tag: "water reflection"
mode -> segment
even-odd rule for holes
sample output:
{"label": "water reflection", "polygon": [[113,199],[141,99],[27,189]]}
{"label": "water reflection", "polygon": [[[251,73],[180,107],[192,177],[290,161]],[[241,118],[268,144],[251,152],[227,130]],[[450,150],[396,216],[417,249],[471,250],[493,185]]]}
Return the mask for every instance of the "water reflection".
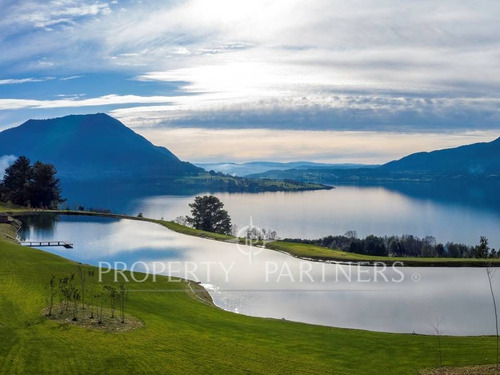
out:
{"label": "water reflection", "polygon": [[[431,235],[441,242],[460,242],[469,245],[477,244],[481,235],[487,236],[492,247],[500,248],[500,214],[472,206],[410,197],[383,187],[350,187],[342,186],[330,191],[316,191],[296,193],[235,194],[221,193],[216,194],[224,203],[237,227],[248,225],[250,217],[257,226],[275,229],[280,237],[316,238],[332,234],[343,234],[350,230],[355,230],[361,237],[373,234],[381,236],[412,234],[421,237]],[[158,196],[135,200],[133,212],[143,212],[145,216],[172,218],[177,216],[189,214],[188,204],[193,200],[193,196]]]}
{"label": "water reflection", "polygon": [[[275,229],[280,237],[316,238],[332,234],[343,234],[350,229],[362,236],[373,234],[381,236],[411,234],[421,237],[432,235],[440,242],[460,242],[470,245],[476,245],[482,235],[488,236],[491,247],[500,248],[500,197],[497,185],[483,182],[460,184],[451,182],[446,184],[394,183],[381,186],[338,186],[335,190],[291,193],[214,193],[223,201],[235,224],[240,227],[248,225],[251,216],[257,226]],[[109,208],[115,212],[136,215],[140,212],[149,217],[170,219],[189,214],[188,203],[192,202],[195,195],[208,193],[193,189],[188,190],[179,186],[166,187],[162,186],[112,185],[73,185],[65,184],[64,192],[71,207],[76,204],[87,207]]]}
{"label": "water reflection", "polygon": [[19,239],[22,241],[28,240],[26,239],[37,237],[40,241],[45,240],[51,240],[53,236],[55,225],[59,218],[58,216],[54,215],[46,214],[48,215],[35,215],[27,216],[23,217],[21,222],[22,224],[20,229],[18,232]]}
{"label": "water reflection", "polygon": [[[96,265],[100,262],[123,262],[130,268],[134,262],[144,262],[135,270],[158,268],[158,263],[166,267],[164,273],[198,280],[206,286],[217,305],[227,310],[255,316],[271,317],[324,325],[394,332],[432,333],[432,325],[441,320],[440,330],[444,334],[476,335],[494,333],[494,323],[485,269],[461,268],[457,269],[421,268],[389,269],[384,274],[387,279],[375,273],[373,268],[306,262],[278,252],[265,250],[252,257],[247,256],[249,249],[240,252],[236,245],[181,235],[151,223],[97,218],[61,216],[50,229],[35,229],[36,221],[27,222],[22,232],[31,240],[50,239],[66,239],[74,243],[74,249],[50,248],[46,250],[77,261]],[[500,279],[497,275],[494,285],[499,286]]]}

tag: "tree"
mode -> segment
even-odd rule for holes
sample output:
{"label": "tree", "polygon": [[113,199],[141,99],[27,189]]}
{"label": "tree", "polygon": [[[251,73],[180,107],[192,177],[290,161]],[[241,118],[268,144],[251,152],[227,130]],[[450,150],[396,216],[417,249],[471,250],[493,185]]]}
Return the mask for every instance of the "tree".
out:
{"label": "tree", "polygon": [[[486,271],[488,279],[490,291],[492,297],[494,312],[496,332],[496,369],[498,372],[499,364],[499,328],[498,313],[495,296],[493,289],[493,285],[494,270],[490,267],[492,266],[488,266],[487,268],[486,266]],[[481,237],[482,240],[485,237]]]}
{"label": "tree", "polygon": [[184,226],[191,226],[189,222],[188,221],[188,217],[186,216],[178,216],[172,221],[175,223]]}
{"label": "tree", "polygon": [[85,271],[82,266],[81,263],[78,267],[78,272],[80,281],[81,289],[81,294],[82,310],[86,309],[85,308],[85,284],[86,278]]}
{"label": "tree", "polygon": [[5,201],[10,201],[15,204],[26,205],[29,203],[28,188],[32,175],[33,170],[30,164],[30,160],[26,156],[21,156],[10,166],[5,171],[3,182],[3,188],[4,192],[2,198]]}
{"label": "tree", "polygon": [[484,259],[488,258],[489,252],[488,240],[485,236],[481,236],[480,239],[480,243],[475,249],[475,257],[477,258]]}
{"label": "tree", "polygon": [[21,156],[9,167],[5,171],[4,178],[2,182],[0,192],[2,201],[11,201],[12,203],[26,206],[56,208],[65,200],[61,198],[60,180],[54,176],[58,173],[52,164],[45,164],[38,161],[31,167],[30,160],[26,156]]}
{"label": "tree", "polygon": [[126,296],[127,296],[125,287],[123,283],[120,283],[120,289],[119,294],[120,296],[119,300],[120,304],[120,309],[121,323],[125,323],[125,314],[126,300]]}
{"label": "tree", "polygon": [[439,366],[441,369],[442,365],[442,353],[441,344],[440,325],[441,321],[440,319],[434,324],[431,323],[431,325],[436,333],[437,341],[438,345],[439,361]]}
{"label": "tree", "polygon": [[438,243],[435,247],[435,253],[437,257],[442,257],[446,256],[444,245],[442,243]]}
{"label": "tree", "polygon": [[110,286],[104,286],[105,291],[108,295],[110,303],[111,313],[111,318],[115,317],[116,304],[117,300],[119,297],[119,295],[117,291],[114,287]]}
{"label": "tree", "polygon": [[55,279],[56,281],[55,275],[52,275],[50,280],[48,289],[49,297],[49,305],[48,316],[52,316],[52,314],[54,303],[54,298],[57,294],[56,284]]}
{"label": "tree", "polygon": [[52,164],[45,164],[38,161],[34,165],[32,171],[32,179],[29,184],[28,188],[30,201],[33,207],[40,207],[57,208],[59,204],[65,201],[61,196],[60,180],[54,176],[58,173]]}
{"label": "tree", "polygon": [[192,216],[187,218],[188,223],[192,225],[196,229],[223,234],[231,234],[231,220],[227,211],[223,209],[224,205],[216,196],[196,196],[193,204],[190,204]]}
{"label": "tree", "polygon": [[350,230],[348,231],[343,235],[346,237],[351,238],[349,239],[354,239],[358,238],[357,232],[354,230]]}
{"label": "tree", "polygon": [[387,256],[387,250],[384,242],[382,238],[374,236],[375,235],[370,235],[365,238],[365,254],[379,256]]}
{"label": "tree", "polygon": [[89,293],[89,298],[88,305],[90,312],[89,320],[90,319],[94,319],[94,310],[95,290],[94,269],[88,269],[87,273],[88,277]]}
{"label": "tree", "polygon": [[402,244],[401,243],[397,237],[395,237],[391,239],[388,246],[389,254],[392,256],[402,256],[403,254]]}

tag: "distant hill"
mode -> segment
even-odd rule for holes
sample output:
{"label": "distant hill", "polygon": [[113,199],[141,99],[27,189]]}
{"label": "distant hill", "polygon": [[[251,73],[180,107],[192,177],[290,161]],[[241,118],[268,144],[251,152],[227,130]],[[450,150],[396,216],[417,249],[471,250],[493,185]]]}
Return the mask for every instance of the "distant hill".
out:
{"label": "distant hill", "polygon": [[373,166],[368,166],[360,164],[331,164],[310,162],[306,161],[288,162],[278,162],[256,161],[258,162],[236,163],[193,163],[196,165],[208,171],[212,170],[235,176],[242,176],[242,177],[258,173],[262,173],[272,170],[305,169],[327,168],[344,169],[352,169],[366,167],[375,167]]}
{"label": "distant hill", "polygon": [[166,191],[171,193],[183,191],[187,188],[191,191],[236,191],[240,192],[281,191],[295,191],[312,190],[328,188],[324,186],[293,181],[254,180],[245,178],[228,176],[221,173],[208,173],[203,169],[188,162],[181,161],[165,147],[156,146],[118,121],[104,113],[87,115],[71,115],[59,118],[43,120],[30,120],[17,127],[0,132],[0,166],[5,167],[18,156],[25,155],[33,161],[55,164],[66,192],[81,186],[87,186],[80,196],[85,196],[88,185],[100,187],[110,184],[115,195],[118,187],[127,187],[128,191],[140,191],[144,196],[152,193],[159,194]]}
{"label": "distant hill", "polygon": [[500,181],[500,138],[488,143],[480,143],[430,152],[419,152],[374,168],[344,169],[335,168],[307,169],[296,169],[268,171],[264,173],[249,175],[249,177],[284,179],[291,179],[319,183],[360,182],[405,181],[421,181],[474,180]]}
{"label": "distant hill", "polygon": [[58,168],[58,173],[62,178],[79,180],[143,178],[151,178],[155,177],[166,178],[197,174],[203,170],[187,162],[180,161],[174,154],[164,147],[156,146],[124,125],[119,121],[105,114],[93,114],[91,115],[72,115],[59,118],[43,120],[30,120],[17,127],[6,130],[0,133],[0,151],[2,155],[25,155],[34,161],[38,160],[54,164]]}
{"label": "distant hill", "polygon": [[412,154],[401,159],[387,163],[379,168],[383,171],[418,174],[476,175],[500,174],[500,138],[488,143],[478,143],[447,149],[439,150],[431,152],[423,152]]}

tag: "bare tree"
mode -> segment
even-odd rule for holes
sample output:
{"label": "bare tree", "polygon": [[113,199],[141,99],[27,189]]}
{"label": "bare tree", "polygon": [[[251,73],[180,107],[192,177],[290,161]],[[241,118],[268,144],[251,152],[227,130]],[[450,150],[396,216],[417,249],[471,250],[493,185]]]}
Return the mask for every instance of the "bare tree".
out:
{"label": "bare tree", "polygon": [[49,295],[49,307],[48,316],[51,316],[52,314],[54,302],[54,298],[57,294],[56,283],[56,279],[55,275],[52,275],[49,283],[49,287],[48,291]]}
{"label": "bare tree", "polygon": [[82,266],[83,265],[79,265],[78,268],[78,272],[80,280],[81,291],[81,295],[80,297],[82,304],[82,310],[85,310],[85,284],[86,278],[85,271]]}
{"label": "bare tree", "polygon": [[116,307],[116,302],[119,295],[114,287],[110,286],[104,286],[104,288],[109,297],[111,312],[111,318],[114,318]]}
{"label": "bare tree", "polygon": [[77,288],[73,286],[72,291],[73,308],[72,312],[73,316],[73,321],[77,321],[78,309],[78,303],[80,299],[80,294]]}
{"label": "bare tree", "polygon": [[491,267],[491,263],[490,265],[486,267],[486,271],[488,279],[491,295],[493,303],[495,320],[496,334],[496,369],[498,372],[499,364],[499,334],[498,313],[496,303],[496,301],[493,289],[493,279],[495,272],[495,270]]}
{"label": "bare tree", "polygon": [[126,291],[125,287],[123,283],[120,283],[120,307],[121,323],[125,323],[125,313],[126,295]]}
{"label": "bare tree", "polygon": [[96,295],[96,299],[98,299],[100,304],[99,306],[98,313],[98,324],[102,324],[103,322],[103,307],[106,301],[106,292],[103,290],[102,289],[100,293]]}
{"label": "bare tree", "polygon": [[439,362],[439,366],[441,369],[442,365],[442,355],[441,342],[440,333],[441,335],[440,329],[441,319],[436,319],[438,320],[434,323],[430,323],[430,324],[433,328],[436,334],[438,344]]}
{"label": "bare tree", "polygon": [[[191,224],[188,222],[187,217],[188,216],[177,216],[173,221],[174,223],[185,226],[190,227],[191,227]],[[163,221],[163,218],[162,219]]]}
{"label": "bare tree", "polygon": [[61,313],[69,311],[69,307],[71,299],[72,299],[73,287],[74,274],[72,274],[71,277],[63,277],[59,279],[59,288],[61,293],[63,306],[61,308]]}
{"label": "bare tree", "polygon": [[88,279],[89,295],[89,299],[87,304],[89,308],[90,312],[90,316],[89,317],[90,319],[94,319],[94,310],[95,290],[94,270],[90,269],[87,271]]}

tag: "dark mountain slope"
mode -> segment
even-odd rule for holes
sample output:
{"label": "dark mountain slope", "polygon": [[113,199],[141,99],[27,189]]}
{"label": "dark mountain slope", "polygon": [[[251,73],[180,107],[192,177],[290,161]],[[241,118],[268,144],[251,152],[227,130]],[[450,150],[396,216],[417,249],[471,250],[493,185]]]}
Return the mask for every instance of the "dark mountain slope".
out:
{"label": "dark mountain slope", "polygon": [[478,143],[449,149],[439,150],[431,152],[422,152],[409,155],[399,160],[390,162],[380,167],[381,170],[396,172],[454,174],[458,173],[463,174],[477,175],[482,174],[500,173],[500,138],[497,139],[488,143]]}
{"label": "dark mountain slope", "polygon": [[151,177],[174,177],[197,174],[203,170],[189,163],[180,161],[177,157],[166,148],[155,146],[143,137],[137,134],[117,120],[105,114],[95,114],[91,115],[72,115],[59,118],[44,120],[29,120],[20,126],[0,132],[0,154],[25,155],[34,161],[38,160],[53,163],[57,168],[61,177],[83,180],[102,179],[108,177],[112,178]]}
{"label": "dark mountain slope", "polygon": [[488,143],[479,143],[431,152],[423,152],[412,154],[396,161],[392,161],[376,168],[363,168],[346,170],[332,168],[276,170],[247,176],[250,177],[284,179],[291,179],[319,183],[327,183],[332,184],[346,182],[352,183],[398,181],[424,181],[428,182],[435,181],[463,180],[486,181],[500,181],[500,138]]}

